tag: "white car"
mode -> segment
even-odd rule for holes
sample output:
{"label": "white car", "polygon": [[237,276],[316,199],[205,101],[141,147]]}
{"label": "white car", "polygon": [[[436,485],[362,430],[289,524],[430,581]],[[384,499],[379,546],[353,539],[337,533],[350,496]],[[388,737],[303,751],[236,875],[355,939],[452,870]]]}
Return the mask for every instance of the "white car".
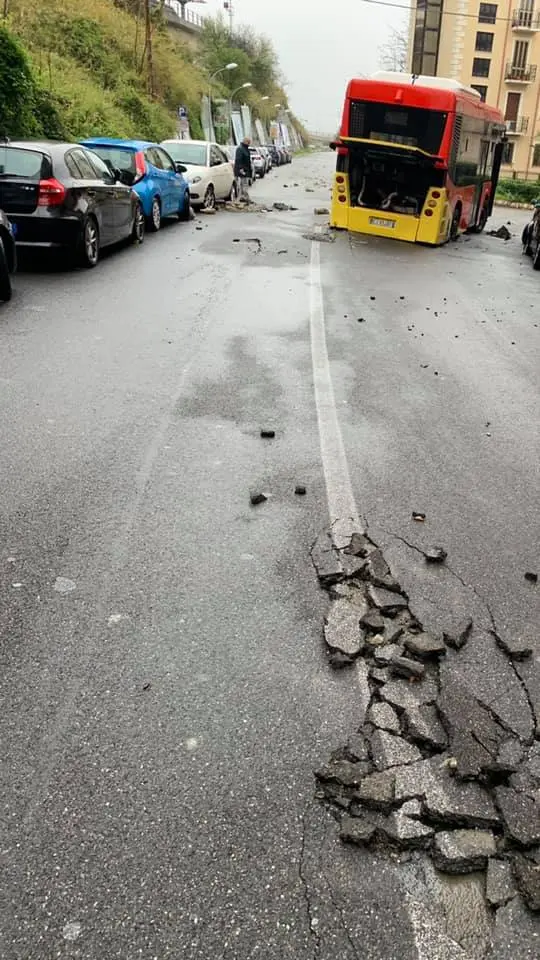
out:
{"label": "white car", "polygon": [[265,159],[259,148],[254,147],[250,147],[251,162],[254,175],[254,177],[258,177],[262,179],[265,176],[267,168]]}
{"label": "white car", "polygon": [[222,147],[210,141],[172,139],[163,141],[162,145],[189,182],[192,207],[214,208],[217,200],[234,199],[236,195],[236,185],[233,165]]}

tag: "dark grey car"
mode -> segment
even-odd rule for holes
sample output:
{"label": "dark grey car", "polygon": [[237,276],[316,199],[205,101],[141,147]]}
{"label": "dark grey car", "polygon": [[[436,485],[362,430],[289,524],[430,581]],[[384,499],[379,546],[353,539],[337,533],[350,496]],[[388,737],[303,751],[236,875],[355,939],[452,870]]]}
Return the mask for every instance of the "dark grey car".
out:
{"label": "dark grey car", "polygon": [[131,237],[138,244],[144,239],[144,219],[139,199],[133,189],[119,180],[120,175],[90,150],[78,144],[46,141],[9,141],[0,145],[0,204],[14,225],[16,241],[18,247],[60,249],[72,256],[74,252],[79,262],[90,267],[97,265],[100,249]]}

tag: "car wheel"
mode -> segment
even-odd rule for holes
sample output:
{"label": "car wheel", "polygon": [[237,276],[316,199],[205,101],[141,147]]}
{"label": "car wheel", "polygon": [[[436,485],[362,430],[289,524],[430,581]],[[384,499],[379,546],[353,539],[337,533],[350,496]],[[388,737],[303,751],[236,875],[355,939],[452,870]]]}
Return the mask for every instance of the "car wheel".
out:
{"label": "car wheel", "polygon": [[0,301],[10,301],[12,294],[12,287],[7,258],[2,238],[0,236]]}
{"label": "car wheel", "polygon": [[178,212],[178,217],[179,221],[185,222],[190,220],[191,213],[190,206],[190,194],[187,190],[184,195],[182,204]]}
{"label": "car wheel", "polygon": [[137,203],[131,236],[132,244],[137,245],[143,243],[145,234],[145,220],[143,210],[141,205]]}
{"label": "car wheel", "polygon": [[203,203],[203,209],[214,209],[216,205],[216,199],[214,187],[210,184],[207,188],[204,196]]}
{"label": "car wheel", "polygon": [[152,201],[151,214],[147,221],[149,229],[153,232],[157,232],[161,227],[161,207],[159,198],[155,196]]}
{"label": "car wheel", "polygon": [[89,268],[93,268],[97,265],[99,258],[99,229],[97,223],[93,217],[89,217],[84,221],[80,241],[80,261],[82,265]]}
{"label": "car wheel", "polygon": [[533,258],[533,269],[540,271],[540,242],[538,242]]}

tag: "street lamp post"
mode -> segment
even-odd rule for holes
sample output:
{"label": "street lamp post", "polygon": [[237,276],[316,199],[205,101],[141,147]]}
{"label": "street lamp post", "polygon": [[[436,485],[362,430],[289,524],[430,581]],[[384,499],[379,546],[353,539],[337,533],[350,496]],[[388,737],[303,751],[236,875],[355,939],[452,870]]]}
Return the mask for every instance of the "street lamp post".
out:
{"label": "street lamp post", "polygon": [[230,62],[223,67],[216,71],[210,76],[209,83],[209,92],[208,96],[209,104],[210,136],[212,135],[213,128],[212,107],[212,83],[214,79],[222,73],[236,69],[239,65],[234,62]]}
{"label": "street lamp post", "polygon": [[251,88],[253,84],[250,82],[245,82],[232,92],[230,95],[228,103],[229,105],[229,132],[232,137],[233,144],[234,142],[234,131],[232,127],[232,116],[233,100],[235,95],[244,89]]}

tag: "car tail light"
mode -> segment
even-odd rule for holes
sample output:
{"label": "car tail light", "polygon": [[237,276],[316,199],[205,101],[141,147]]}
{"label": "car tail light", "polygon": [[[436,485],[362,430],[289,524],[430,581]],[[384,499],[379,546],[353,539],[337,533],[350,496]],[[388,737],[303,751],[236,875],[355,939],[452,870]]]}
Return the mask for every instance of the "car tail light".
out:
{"label": "car tail light", "polygon": [[49,207],[58,206],[64,202],[66,195],[66,189],[55,177],[39,181],[38,206],[45,206]]}
{"label": "car tail light", "polygon": [[136,174],[133,182],[135,183],[139,182],[146,174],[147,170],[143,151],[138,151],[135,155]]}

